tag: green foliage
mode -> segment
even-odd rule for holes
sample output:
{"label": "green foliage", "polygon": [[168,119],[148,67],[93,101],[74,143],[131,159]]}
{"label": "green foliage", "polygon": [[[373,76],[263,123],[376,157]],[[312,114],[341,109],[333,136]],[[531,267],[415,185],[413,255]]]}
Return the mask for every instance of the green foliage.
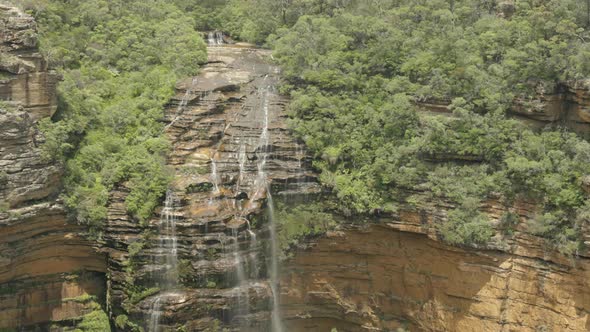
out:
{"label": "green foliage", "polygon": [[284,205],[279,205],[277,213],[275,217],[278,222],[279,228],[278,234],[280,247],[283,252],[287,251],[292,245],[296,245],[299,241],[305,239],[306,237],[319,235],[324,233],[334,227],[336,223],[332,214],[325,211],[323,203],[307,203],[291,207]]}
{"label": "green foliage", "polygon": [[0,188],[2,188],[6,186],[8,184],[9,180],[8,174],[4,171],[0,171]]}
{"label": "green foliage", "polygon": [[144,248],[145,247],[145,243],[142,241],[137,241],[135,242],[134,242],[129,245],[127,250],[130,258],[131,259],[135,258]]}
{"label": "green foliage", "polygon": [[107,332],[111,330],[109,319],[107,315],[103,309],[95,302],[92,307],[93,307],[93,311],[83,316],[81,321],[76,327],[74,331],[79,332]]}
{"label": "green foliage", "polygon": [[[306,1],[312,5],[300,7],[305,1],[292,1],[287,10],[300,9],[291,21],[285,20],[267,39],[287,81],[281,90],[291,94],[291,125],[316,155],[314,166],[322,172],[320,179],[325,186],[333,189],[340,202],[340,210],[347,214],[386,210],[393,197],[398,200],[417,201],[418,196],[402,197],[400,193],[426,188],[431,196],[425,199],[447,199],[458,206],[438,228],[442,239],[453,244],[481,245],[493,235],[491,224],[477,208],[481,200],[500,196],[508,203],[520,196],[540,202],[543,212],[535,222],[543,227],[529,226],[534,232],[549,239],[558,249],[567,254],[575,253],[582,242],[579,230],[588,220],[585,210],[588,200],[581,187],[581,180],[588,172],[590,144],[573,134],[557,130],[536,133],[505,115],[516,99],[531,104],[539,91],[551,92],[561,81],[589,77],[590,68],[580,63],[590,63],[589,34],[584,28],[588,18],[580,14],[579,2],[571,0],[520,1],[510,20],[497,15],[495,6],[472,0],[450,2],[441,0],[427,1],[400,0],[395,2],[327,1]],[[441,117],[420,111],[423,104],[430,102],[448,104],[452,114]]]}
{"label": "green foliage", "polygon": [[86,293],[83,294],[83,295],[73,298],[66,298],[62,299],[62,302],[73,301],[73,302],[82,303],[87,303],[96,301],[96,296],[90,295]]}
{"label": "green foliage", "polygon": [[124,315],[118,315],[115,319],[115,326],[120,329],[124,329],[127,325],[129,323],[129,319],[128,316]]}
{"label": "green foliage", "polygon": [[181,280],[185,280],[189,278],[193,275],[194,271],[191,264],[191,261],[187,259],[180,259],[178,263],[178,273],[179,277]]}
{"label": "green foliage", "polygon": [[10,207],[9,203],[2,200],[0,200],[0,213],[5,213],[9,211]]}
{"label": "green foliage", "polygon": [[163,136],[162,118],[164,105],[174,93],[174,84],[179,77],[196,74],[200,64],[206,61],[205,45],[201,37],[194,29],[195,21],[171,2],[159,0],[148,3],[141,1],[70,1],[66,2],[50,0],[43,5],[31,7],[38,20],[42,50],[51,65],[62,73],[64,79],[59,86],[60,103],[56,122],[46,120],[41,123],[41,128],[45,134],[44,157],[63,162],[66,166],[65,189],[65,204],[75,215],[78,222],[99,230],[106,215],[106,206],[110,191],[116,185],[124,183],[131,191],[126,199],[127,211],[141,222],[147,219],[165,191],[170,178],[164,162],[169,145]]}
{"label": "green foliage", "polygon": [[140,291],[132,293],[130,299],[131,304],[136,304],[140,302],[144,299],[159,292],[161,290],[160,289],[156,287],[151,287],[153,288],[144,289]]}
{"label": "green foliage", "polygon": [[442,223],[438,225],[438,229],[444,241],[450,244],[457,245],[474,245],[487,243],[493,235],[494,231],[490,224],[486,215],[479,211],[479,203],[477,199],[470,198],[465,200],[457,209],[451,211],[448,215],[448,219]]}

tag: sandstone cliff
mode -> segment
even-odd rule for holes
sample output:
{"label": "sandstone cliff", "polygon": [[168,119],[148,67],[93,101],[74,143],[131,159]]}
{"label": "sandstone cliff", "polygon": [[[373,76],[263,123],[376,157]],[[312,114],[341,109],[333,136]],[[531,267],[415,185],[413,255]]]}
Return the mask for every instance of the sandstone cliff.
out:
{"label": "sandstone cliff", "polygon": [[[302,145],[291,136],[286,126],[285,99],[276,92],[279,69],[268,64],[269,51],[237,46],[235,47],[209,47],[209,62],[198,76],[178,82],[178,94],[171,102],[165,113],[166,132],[173,146],[168,163],[175,177],[168,195],[174,201],[165,211],[160,208],[155,219],[143,226],[129,219],[125,212],[124,201],[128,190],[123,186],[112,195],[103,249],[109,256],[110,295],[114,318],[125,315],[145,328],[173,329],[182,327],[190,331],[220,328],[244,331],[265,331],[269,329],[272,295],[268,274],[270,261],[269,222],[264,213],[270,187],[277,200],[295,200],[299,196],[319,190]],[[175,220],[179,285],[169,290],[162,289],[155,277],[166,273],[167,265],[161,245],[167,235],[159,229],[165,220],[164,212]],[[129,249],[132,244],[143,246],[140,253],[130,256]]]}
{"label": "sandstone cliff", "polygon": [[[169,192],[170,206],[157,209],[156,217],[143,225],[127,216],[124,200],[129,190],[123,182],[110,196],[108,220],[101,241],[86,240],[84,228],[68,222],[59,198],[61,167],[43,158],[39,146],[44,141],[37,129],[38,120],[52,116],[56,109],[56,75],[49,70],[37,50],[34,19],[11,8],[0,6],[0,98],[6,101],[0,109],[0,329],[67,331],[102,303],[106,303],[114,329],[131,332],[134,326],[114,324],[124,316],[148,329],[155,312],[159,329],[197,331],[225,328],[236,331],[269,331],[274,297],[271,283],[269,189],[276,200],[295,203],[320,191],[304,147],[288,132],[284,108],[287,101],[276,91],[280,70],[268,63],[269,52],[246,47],[210,47],[210,61],[199,76],[178,83],[178,94],[166,109],[164,123],[173,149],[168,161],[174,180]],[[500,216],[508,210],[520,216],[511,236],[497,235],[489,246],[480,250],[449,247],[438,241],[434,225],[444,219],[453,205],[442,201],[430,201],[414,208],[403,204],[398,214],[379,217],[361,226],[350,220],[324,237],[310,240],[283,264],[280,286],[280,312],[287,331],[394,331],[399,328],[418,331],[588,331],[590,305],[588,252],[573,260],[555,254],[541,239],[527,234],[524,222],[536,215],[534,202],[519,202],[510,208],[492,200],[480,206],[500,229]],[[571,82],[550,93],[540,93],[538,101],[515,103],[514,114],[542,124],[562,121],[581,132],[588,132],[590,91],[585,82]],[[162,218],[175,218],[178,284],[174,289],[164,289],[154,277],[166,273],[161,243],[165,234],[161,234]],[[432,103],[430,110],[447,111],[444,104]],[[511,9],[509,1],[502,15],[510,15]]]}
{"label": "sandstone cliff", "polygon": [[[348,225],[320,239],[311,241],[285,265],[281,286],[284,320],[291,331],[328,331],[334,327],[341,331],[390,331],[398,328],[417,331],[590,331],[589,254],[584,252],[574,261],[558,255],[541,239],[526,233],[525,220],[535,216],[535,204],[520,202],[510,209],[520,217],[511,236],[497,235],[488,250],[463,249],[447,246],[438,241],[433,225],[441,221],[452,206],[436,202],[416,208],[402,208],[398,215],[385,217],[363,226]],[[496,226],[500,225],[500,218],[507,208],[494,200],[482,205],[482,209],[490,216]]]}
{"label": "sandstone cliff", "polygon": [[61,167],[43,158],[39,146],[43,139],[37,128],[37,121],[50,116],[56,111],[57,100],[55,88],[59,77],[48,69],[37,48],[36,29],[34,19],[13,8],[0,6],[0,99],[5,100],[0,107],[0,329],[33,329],[37,327],[47,328],[53,324],[57,330],[62,325],[69,325],[90,311],[88,302],[74,300],[84,294],[103,296],[105,264],[81,235],[85,229],[67,223],[64,209],[56,200],[60,185]]}

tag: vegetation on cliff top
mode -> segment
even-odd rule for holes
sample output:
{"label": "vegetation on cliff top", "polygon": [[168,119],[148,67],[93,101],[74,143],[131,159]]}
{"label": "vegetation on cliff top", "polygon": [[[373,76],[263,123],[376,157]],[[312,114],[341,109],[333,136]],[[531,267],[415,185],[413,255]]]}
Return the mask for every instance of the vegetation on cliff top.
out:
{"label": "vegetation on cliff top", "polygon": [[38,21],[42,51],[52,68],[57,68],[64,76],[59,88],[60,107],[54,120],[44,122],[42,126],[47,138],[45,149],[49,158],[57,159],[66,165],[65,189],[65,202],[80,223],[99,227],[105,218],[108,194],[115,184],[126,183],[131,192],[126,199],[127,210],[141,222],[149,216],[167,187],[169,178],[164,165],[168,142],[163,136],[163,107],[174,93],[174,85],[178,78],[197,73],[200,64],[206,61],[205,45],[200,35],[194,29],[195,21],[168,0],[149,1],[71,1],[47,0],[25,4]]}
{"label": "vegetation on cliff top", "polygon": [[[590,75],[590,51],[586,3],[573,0],[527,0],[500,6],[497,1],[453,0],[342,1],[338,0],[234,0],[127,2],[120,1],[68,2],[53,0],[34,5],[42,30],[44,50],[53,65],[61,67],[65,78],[61,88],[62,103],[57,124],[46,124],[48,152],[67,163],[66,202],[76,212],[79,221],[91,224],[104,219],[107,194],[114,184],[128,180],[132,191],[127,201],[128,210],[141,220],[147,217],[167,184],[163,161],[166,144],[162,139],[161,112],[177,76],[194,73],[204,57],[203,43],[194,29],[223,29],[236,38],[273,47],[287,81],[282,90],[291,94],[292,126],[314,153],[323,184],[334,189],[343,213],[351,215],[376,211],[396,211],[396,203],[442,198],[458,206],[438,228],[443,239],[452,244],[478,244],[487,242],[493,233],[487,216],[478,212],[481,201],[500,197],[508,207],[518,198],[537,201],[542,208],[528,230],[551,239],[562,252],[574,254],[582,244],[580,229],[589,222],[590,205],[581,185],[590,161],[590,143],[562,128],[554,127],[535,132],[506,116],[516,99],[528,107],[533,105],[539,92],[551,92],[560,82],[585,78]],[[440,116],[418,111],[422,102],[446,103],[452,114]]]}
{"label": "vegetation on cliff top", "polygon": [[[395,209],[396,202],[428,199],[428,195],[453,202],[457,207],[438,228],[443,239],[452,244],[475,244],[487,242],[493,234],[489,219],[479,212],[480,203],[488,198],[500,197],[508,207],[518,198],[537,201],[542,208],[529,227],[530,231],[551,239],[558,249],[567,254],[574,254],[582,244],[580,229],[589,222],[590,205],[581,185],[590,164],[590,144],[564,128],[555,127],[536,132],[507,117],[507,112],[517,99],[530,107],[540,90],[550,92],[561,82],[590,76],[590,49],[586,3],[570,0],[517,1],[514,7],[500,7],[496,1],[448,0],[346,1],[312,0],[275,1],[260,0],[250,1],[220,1],[210,21],[239,38],[272,46],[287,82],[283,90],[291,94],[292,125],[315,154],[323,184],[334,189],[344,213],[352,214]],[[422,102],[450,103],[451,116],[437,116],[417,110]],[[409,196],[404,193],[417,191],[424,194]],[[235,20],[224,21],[228,11]]]}

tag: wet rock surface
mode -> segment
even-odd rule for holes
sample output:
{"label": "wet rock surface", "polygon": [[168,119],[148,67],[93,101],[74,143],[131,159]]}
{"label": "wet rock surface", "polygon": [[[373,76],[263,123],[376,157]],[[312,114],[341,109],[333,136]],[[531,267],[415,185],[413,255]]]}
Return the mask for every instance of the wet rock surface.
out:
{"label": "wet rock surface", "polygon": [[[130,310],[129,315],[139,321],[148,321],[156,304],[158,308],[158,329],[165,330],[185,326],[190,332],[218,326],[241,331],[264,331],[269,329],[272,295],[269,279],[269,227],[265,212],[269,188],[277,198],[294,200],[298,197],[320,191],[315,176],[310,170],[310,161],[302,144],[296,141],[287,128],[284,98],[277,91],[279,69],[269,64],[270,52],[249,47],[209,47],[209,64],[204,67],[200,75],[178,83],[178,94],[165,112],[166,133],[173,145],[168,163],[175,173],[171,189],[176,201],[172,213],[175,218],[179,284],[172,292],[179,296],[167,296],[164,290],[145,298]],[[114,307],[113,317],[122,313],[129,285],[123,268],[128,257],[127,248],[132,242],[145,241],[146,247],[137,258],[141,261],[134,275],[137,284],[159,287],[153,275],[165,273],[170,267],[157,263],[162,252],[158,244],[158,228],[162,218],[154,218],[149,225],[153,235],[147,240],[139,225],[127,218],[123,202],[126,192],[124,187],[111,198],[108,227],[105,231],[106,250],[109,254],[109,269],[111,273],[111,297]]]}

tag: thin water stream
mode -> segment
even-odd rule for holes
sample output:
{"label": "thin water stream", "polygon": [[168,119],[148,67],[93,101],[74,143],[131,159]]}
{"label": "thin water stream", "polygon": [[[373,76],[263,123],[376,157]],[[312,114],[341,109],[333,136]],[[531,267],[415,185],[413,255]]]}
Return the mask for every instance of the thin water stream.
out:
{"label": "thin water stream", "polygon": [[160,320],[162,312],[162,302],[170,298],[181,295],[173,289],[177,289],[179,284],[178,271],[178,240],[176,232],[176,225],[177,221],[176,214],[176,197],[173,191],[169,189],[166,194],[165,206],[162,211],[158,226],[159,232],[159,241],[154,263],[164,267],[163,271],[158,271],[153,277],[155,283],[160,289],[160,293],[154,297],[150,312],[149,325],[149,332],[160,332]]}

